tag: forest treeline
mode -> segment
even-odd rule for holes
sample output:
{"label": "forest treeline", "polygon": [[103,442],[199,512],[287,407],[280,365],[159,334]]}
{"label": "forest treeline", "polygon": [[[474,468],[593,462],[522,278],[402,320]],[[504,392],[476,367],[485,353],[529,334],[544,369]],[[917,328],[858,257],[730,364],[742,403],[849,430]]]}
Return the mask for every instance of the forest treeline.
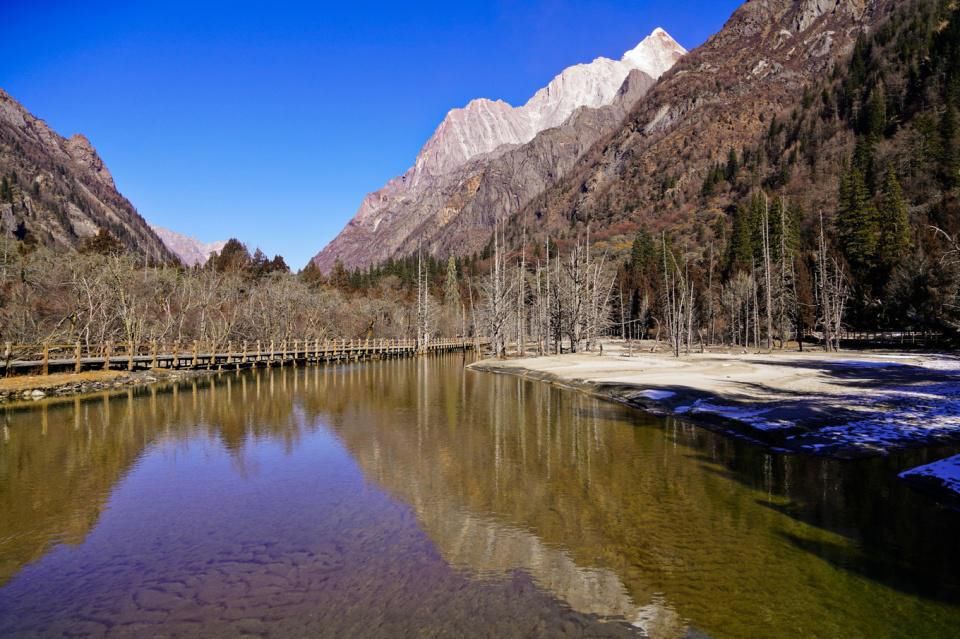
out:
{"label": "forest treeline", "polygon": [[[485,335],[499,355],[512,343],[529,352],[589,349],[605,332],[657,339],[677,354],[714,344],[775,348],[806,338],[835,349],[844,331],[918,332],[955,342],[960,332],[960,154],[956,149],[960,126],[960,8],[941,0],[915,0],[899,6],[877,30],[860,35],[849,58],[838,63],[830,76],[799,94],[794,108],[770,118],[765,132],[755,143],[725,151],[722,159],[704,173],[697,206],[719,212],[710,226],[661,227],[657,223],[674,203],[665,187],[660,211],[651,211],[625,249],[593,247],[588,226],[574,236],[534,242],[504,219],[481,254],[440,260],[425,252],[350,272],[339,263],[326,275],[311,264],[294,275],[280,256],[272,259],[233,240],[203,268],[148,264],[123,251],[107,230],[84,242],[79,252],[59,255],[16,233],[0,247],[0,340],[13,342],[198,341],[214,344],[246,340]],[[0,182],[0,198],[11,187]]]}
{"label": "forest treeline", "polygon": [[[692,257],[704,310],[735,305],[746,288],[759,287],[759,314],[765,315],[766,288],[772,289],[774,313],[789,320],[795,332],[824,329],[823,279],[835,278],[843,293],[843,328],[858,331],[917,331],[956,340],[960,319],[957,311],[960,276],[955,259],[960,222],[958,214],[960,159],[957,152],[960,87],[960,11],[953,2],[919,0],[901,3],[872,34],[861,33],[849,58],[836,64],[830,78],[806,89],[791,112],[771,118],[766,134],[752,146],[733,150],[704,177],[700,205],[726,204],[726,215],[709,234],[708,250]],[[634,257],[623,275],[635,285],[641,262]],[[765,287],[766,262],[772,256],[774,281]],[[771,256],[764,255],[764,233],[769,232]],[[771,209],[768,230],[763,222],[766,201]],[[825,249],[830,268],[822,264]],[[824,194],[824,184],[837,184]]]}
{"label": "forest treeline", "polygon": [[[662,204],[639,228],[626,255],[593,255],[605,263],[605,311],[589,330],[659,338],[685,350],[708,344],[766,347],[781,346],[803,337],[834,348],[845,331],[916,333],[955,342],[960,330],[960,214],[960,155],[957,151],[960,98],[960,8],[947,1],[917,0],[900,5],[876,31],[859,35],[850,57],[837,63],[830,77],[805,89],[793,109],[769,118],[767,130],[754,144],[726,151],[724,159],[705,172],[697,206],[722,212],[711,227],[660,227],[658,219],[672,219],[669,180],[666,176]],[[581,348],[565,316],[578,311],[553,308],[554,319],[547,320],[536,290],[551,277],[556,291],[569,289],[570,269],[555,269],[588,242],[589,229],[541,246],[528,246],[519,228],[511,228],[512,245],[493,239],[483,253],[458,261],[458,267],[483,281],[483,303],[492,306],[494,272],[523,270],[524,276],[511,275],[501,283],[520,294],[511,302],[513,340],[521,339],[520,325],[535,339],[535,331],[568,338],[565,348]],[[362,291],[387,273],[412,280],[416,258],[412,257],[337,276]],[[490,335],[498,330],[489,313],[479,328]]]}
{"label": "forest treeline", "polygon": [[415,323],[409,291],[398,282],[385,278],[362,294],[330,284],[326,278],[316,278],[311,271],[292,274],[281,256],[269,259],[258,250],[251,255],[244,245],[233,239],[202,268],[187,269],[179,265],[149,263],[125,249],[108,231],[103,230],[83,243],[77,252],[59,253],[30,241],[0,239],[0,341],[21,344],[82,344],[96,347],[109,341],[126,344],[187,344],[195,340],[212,347],[241,341],[381,337],[405,337],[413,334]]}

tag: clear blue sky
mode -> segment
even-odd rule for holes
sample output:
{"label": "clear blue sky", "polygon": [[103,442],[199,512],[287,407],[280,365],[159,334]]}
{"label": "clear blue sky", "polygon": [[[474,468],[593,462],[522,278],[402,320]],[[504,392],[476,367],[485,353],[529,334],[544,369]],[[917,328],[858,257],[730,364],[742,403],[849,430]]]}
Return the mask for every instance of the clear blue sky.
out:
{"label": "clear blue sky", "polygon": [[119,188],[149,221],[210,241],[234,236],[271,254],[281,253],[294,268],[300,268],[352,217],[363,195],[404,171],[447,111],[476,97],[500,98],[519,105],[566,66],[601,56],[618,57],[659,25],[690,50],[718,30],[740,2],[736,0],[651,0],[492,2],[183,2],[63,2],[0,0],[0,86],[61,134],[86,133],[113,174]]}

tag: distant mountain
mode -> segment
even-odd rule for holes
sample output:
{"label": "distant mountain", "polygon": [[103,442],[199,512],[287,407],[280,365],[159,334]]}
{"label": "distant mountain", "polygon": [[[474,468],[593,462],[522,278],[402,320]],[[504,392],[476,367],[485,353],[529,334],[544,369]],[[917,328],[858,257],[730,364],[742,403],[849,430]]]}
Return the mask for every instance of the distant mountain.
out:
{"label": "distant mountain", "polygon": [[189,267],[204,265],[212,253],[221,251],[226,244],[226,241],[217,241],[209,243],[205,243],[192,237],[184,235],[168,229],[150,224],[151,228],[160,238],[169,250],[177,256],[183,264]]}
{"label": "distant mountain", "polygon": [[110,173],[88,139],[79,134],[67,139],[57,134],[43,121],[35,117],[4,91],[0,90],[0,216],[0,234],[22,238],[31,236],[41,243],[52,247],[76,248],[84,238],[95,235],[100,228],[108,230],[130,251],[158,261],[172,261],[176,259],[127,199],[118,192]]}
{"label": "distant mountain", "polygon": [[638,99],[687,52],[663,30],[659,28],[619,60],[602,58],[566,69],[521,107],[513,107],[503,101],[475,100],[462,109],[452,109],[421,150],[413,167],[378,191],[365,197],[355,218],[313,261],[323,270],[329,270],[338,259],[351,268],[373,264],[424,246],[437,255],[456,250],[479,249],[486,241],[494,218],[513,212],[565,173],[586,150],[615,127]]}
{"label": "distant mountain", "polygon": [[639,70],[656,80],[686,52],[663,29],[657,30],[617,61],[601,57],[590,63],[574,65],[564,70],[521,107],[513,107],[501,100],[475,99],[464,108],[451,110],[420,152],[413,167],[401,179],[415,187],[426,176],[439,176],[449,173],[477,156],[493,152],[504,145],[517,145],[529,142],[541,131],[561,125],[580,107],[601,107],[611,103],[630,71]]}
{"label": "distant mountain", "polygon": [[[655,233],[663,229],[686,241],[689,249],[706,250],[712,239],[715,247],[723,247],[730,226],[729,211],[747,193],[762,186],[787,185],[782,193],[811,212],[823,206],[828,214],[835,206],[840,168],[849,155],[846,148],[832,156],[812,143],[838,127],[840,118],[816,124],[818,130],[811,132],[798,119],[803,110],[836,110],[817,86],[840,74],[860,33],[871,33],[897,6],[908,6],[892,0],[752,0],[741,5],[717,34],[681,60],[637,106],[612,135],[586,153],[572,170],[519,212],[510,228],[517,243],[526,219],[537,219],[536,234],[561,240],[574,237],[590,224],[593,238],[625,250],[640,225]],[[731,151],[743,166],[758,167],[754,174],[744,169],[729,188],[722,179],[723,196],[710,197],[708,178],[728,163]],[[804,168],[812,156],[818,156],[815,170]],[[852,145],[854,137],[846,132],[842,138]]]}

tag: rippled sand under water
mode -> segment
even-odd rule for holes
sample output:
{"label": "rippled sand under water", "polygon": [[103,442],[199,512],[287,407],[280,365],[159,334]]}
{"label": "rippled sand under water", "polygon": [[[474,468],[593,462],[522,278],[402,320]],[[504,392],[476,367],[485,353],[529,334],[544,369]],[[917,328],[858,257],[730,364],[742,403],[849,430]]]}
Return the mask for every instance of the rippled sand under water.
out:
{"label": "rippled sand under water", "polygon": [[673,420],[664,420],[538,383],[465,371],[459,356],[319,368],[229,373],[187,384],[49,403],[0,415],[0,636],[490,636],[831,636],[952,636],[960,627],[960,518],[891,479],[885,459],[845,462],[773,454]]}

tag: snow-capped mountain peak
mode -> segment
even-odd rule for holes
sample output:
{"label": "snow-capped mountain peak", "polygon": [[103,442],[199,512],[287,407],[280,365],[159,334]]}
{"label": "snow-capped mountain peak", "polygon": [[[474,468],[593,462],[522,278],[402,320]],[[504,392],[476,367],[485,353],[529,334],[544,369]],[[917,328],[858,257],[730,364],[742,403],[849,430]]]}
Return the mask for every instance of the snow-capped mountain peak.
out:
{"label": "snow-capped mountain peak", "polygon": [[657,79],[687,52],[662,29],[657,29],[618,60],[602,57],[566,68],[532,96],[523,106],[515,107],[502,100],[479,98],[448,112],[405,173],[363,199],[356,215],[339,235],[314,258],[314,263],[327,272],[339,258],[349,267],[364,266],[401,253],[413,238],[452,243],[447,233],[457,219],[469,219],[462,228],[481,228],[479,238],[490,231],[483,225],[505,211],[515,210],[536,192],[563,174],[604,132],[615,126],[634,104],[653,87]]}
{"label": "snow-capped mountain peak", "polygon": [[422,149],[414,165],[401,181],[408,187],[416,186],[425,175],[443,175],[455,170],[474,157],[492,152],[505,145],[526,144],[542,131],[559,126],[580,107],[598,107],[610,104],[629,73],[638,69],[656,80],[687,52],[664,29],[657,28],[633,49],[625,53],[619,61],[600,56],[591,62],[574,65],[565,69],[521,107],[514,107],[501,100],[475,99],[462,108],[451,110]]}
{"label": "snow-capped mountain peak", "polygon": [[630,65],[634,68],[638,69],[657,79],[674,65],[678,59],[688,52],[663,29],[659,27],[633,49],[625,53],[621,61]]}

